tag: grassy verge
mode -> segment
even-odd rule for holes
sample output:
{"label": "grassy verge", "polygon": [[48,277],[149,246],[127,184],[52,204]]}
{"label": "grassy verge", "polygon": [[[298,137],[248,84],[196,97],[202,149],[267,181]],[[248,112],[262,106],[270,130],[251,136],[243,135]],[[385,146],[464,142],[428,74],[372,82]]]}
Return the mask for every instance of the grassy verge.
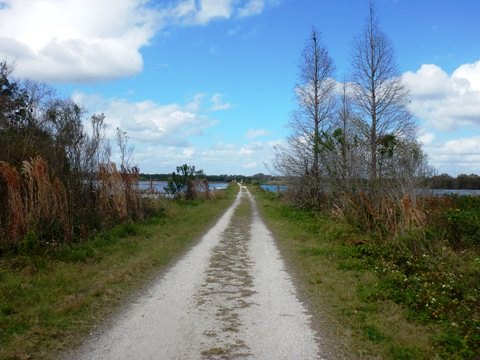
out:
{"label": "grassy verge", "polygon": [[[401,248],[401,244],[379,245],[350,225],[329,218],[320,214],[296,209],[281,202],[276,195],[254,189],[261,212],[278,240],[281,251],[291,266],[299,283],[302,297],[309,303],[321,332],[326,324],[336,324],[331,331],[335,337],[357,353],[354,357],[368,359],[475,359],[479,355],[479,290],[480,258],[477,250],[465,251],[453,251],[450,247],[438,246],[439,253],[421,254],[406,256],[410,250]],[[404,243],[418,238],[413,235],[408,239],[403,239]]]}
{"label": "grassy verge", "polygon": [[100,234],[86,242],[30,255],[6,256],[0,259],[0,359],[51,358],[64,350],[76,345],[103,319],[115,311],[128,295],[140,290],[152,278],[171,264],[206,231],[231,203],[237,191],[236,187],[230,187],[221,198],[208,201],[173,202],[165,201],[160,204],[157,214],[148,220],[141,223],[120,225],[108,232]]}

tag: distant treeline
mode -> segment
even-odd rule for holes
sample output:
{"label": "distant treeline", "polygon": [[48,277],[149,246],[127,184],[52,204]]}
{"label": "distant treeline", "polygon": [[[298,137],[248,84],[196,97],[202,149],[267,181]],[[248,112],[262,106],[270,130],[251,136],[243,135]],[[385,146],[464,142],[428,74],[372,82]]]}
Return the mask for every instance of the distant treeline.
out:
{"label": "distant treeline", "polygon": [[453,177],[447,174],[440,174],[442,175],[431,176],[427,181],[427,187],[435,189],[480,189],[480,176],[475,174],[465,175],[467,174],[461,174],[456,177]]}
{"label": "distant treeline", "polygon": [[[465,175],[467,174],[461,174],[456,177],[453,177],[447,174],[440,174],[425,179],[424,184],[425,187],[435,189],[480,189],[480,176],[475,174]],[[266,175],[261,173],[252,176],[238,175],[228,175],[224,174],[220,175],[207,175],[206,177],[209,182],[230,182],[234,180],[246,183],[268,183],[272,182],[279,183],[286,183],[286,179],[281,176]],[[140,176],[140,181],[168,181],[172,174],[142,174]]]}
{"label": "distant treeline", "polygon": [[[220,175],[205,175],[209,182],[225,182],[227,183],[235,180],[239,182],[250,183],[254,182],[263,183],[271,181],[278,180],[277,177],[260,173],[252,176],[238,175],[228,175],[224,174]],[[142,173],[140,176],[140,181],[168,181],[172,174],[146,174]]]}

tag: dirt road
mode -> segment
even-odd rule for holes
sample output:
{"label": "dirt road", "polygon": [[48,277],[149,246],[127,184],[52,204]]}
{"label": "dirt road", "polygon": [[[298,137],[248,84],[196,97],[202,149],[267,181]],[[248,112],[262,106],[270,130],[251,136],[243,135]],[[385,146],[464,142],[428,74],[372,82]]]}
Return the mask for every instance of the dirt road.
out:
{"label": "dirt road", "polygon": [[258,215],[255,201],[246,187],[242,187],[234,203],[212,229],[173,267],[143,296],[131,305],[125,313],[115,320],[112,327],[83,346],[72,358],[77,359],[207,359],[320,359],[318,346],[304,307],[297,299],[292,281],[286,272],[279,252],[269,231]]}

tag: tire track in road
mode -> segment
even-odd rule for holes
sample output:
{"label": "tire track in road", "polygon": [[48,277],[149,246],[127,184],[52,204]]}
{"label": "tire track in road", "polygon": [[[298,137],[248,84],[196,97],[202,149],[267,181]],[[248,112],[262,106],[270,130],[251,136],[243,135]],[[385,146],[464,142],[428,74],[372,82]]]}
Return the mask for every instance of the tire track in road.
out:
{"label": "tire track in road", "polygon": [[213,228],[174,266],[122,314],[117,317],[110,328],[102,333],[97,333],[77,351],[65,357],[84,360],[91,359],[183,359],[255,359],[259,360],[284,359],[321,359],[317,342],[304,306],[298,301],[292,279],[286,272],[282,258],[271,234],[258,214],[254,199],[246,187],[242,185],[235,201]]}

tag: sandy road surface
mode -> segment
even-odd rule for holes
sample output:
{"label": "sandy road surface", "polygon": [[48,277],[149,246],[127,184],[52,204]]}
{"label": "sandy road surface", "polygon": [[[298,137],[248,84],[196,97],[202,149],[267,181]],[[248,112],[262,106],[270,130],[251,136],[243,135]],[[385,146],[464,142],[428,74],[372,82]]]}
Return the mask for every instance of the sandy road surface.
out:
{"label": "sandy road surface", "polygon": [[304,307],[297,299],[292,281],[286,272],[279,252],[270,233],[258,215],[254,199],[246,187],[242,187],[234,203],[212,229],[173,267],[123,314],[116,320],[111,328],[85,344],[70,358],[79,359],[290,359],[320,359],[319,350]]}

